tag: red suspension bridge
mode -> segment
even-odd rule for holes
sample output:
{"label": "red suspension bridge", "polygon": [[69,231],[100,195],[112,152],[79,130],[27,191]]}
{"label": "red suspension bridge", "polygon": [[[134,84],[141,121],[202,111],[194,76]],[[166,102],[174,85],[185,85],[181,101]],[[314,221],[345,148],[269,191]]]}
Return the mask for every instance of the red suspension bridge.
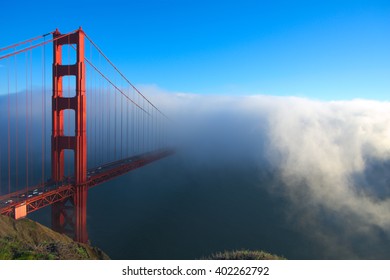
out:
{"label": "red suspension bridge", "polygon": [[167,131],[170,120],[135,87],[130,82],[107,57],[85,32],[81,29],[62,35],[58,30],[0,49],[0,213],[19,219],[32,212],[51,205],[52,215],[52,228],[59,232],[68,234],[77,241],[84,243],[88,241],[87,226],[87,195],[89,189],[123,174],[172,154],[173,150],[168,147]]}

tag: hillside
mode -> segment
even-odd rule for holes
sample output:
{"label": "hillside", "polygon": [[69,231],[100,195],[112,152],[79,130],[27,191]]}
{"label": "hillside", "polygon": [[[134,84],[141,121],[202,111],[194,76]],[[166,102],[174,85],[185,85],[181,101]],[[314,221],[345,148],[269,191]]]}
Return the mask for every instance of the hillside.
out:
{"label": "hillside", "polygon": [[28,219],[15,220],[4,216],[0,216],[0,259],[4,260],[9,259],[65,259],[69,260],[96,259],[110,259],[107,255],[99,249],[83,244],[75,242],[70,238],[62,234],[57,233],[46,227],[40,224]]}
{"label": "hillside", "polygon": [[231,251],[219,252],[214,254],[207,258],[205,259],[212,260],[285,260],[285,258],[272,254],[262,251],[236,250],[238,251]]}

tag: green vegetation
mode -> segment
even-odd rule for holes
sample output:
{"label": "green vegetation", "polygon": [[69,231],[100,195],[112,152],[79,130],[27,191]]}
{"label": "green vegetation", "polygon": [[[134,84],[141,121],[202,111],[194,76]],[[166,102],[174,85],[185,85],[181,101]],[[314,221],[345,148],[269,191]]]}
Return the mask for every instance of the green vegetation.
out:
{"label": "green vegetation", "polygon": [[0,216],[0,260],[38,260],[69,259],[109,259],[107,255],[99,249],[88,245],[75,242],[65,235],[57,233],[42,225],[28,219],[14,220],[8,217]]}
{"label": "green vegetation", "polygon": [[[66,259],[70,260],[79,259],[110,259],[107,255],[99,249],[88,245],[75,242],[65,235],[55,232],[44,226],[28,219],[15,220],[4,216],[0,216],[0,260],[51,260]],[[210,260],[284,260],[285,258],[262,251],[237,250],[233,251],[218,252],[203,259]]]}
{"label": "green vegetation", "polygon": [[52,259],[56,259],[55,255],[50,253],[50,251],[45,251],[42,247],[34,246],[30,246],[14,238],[4,237],[0,239],[0,259],[5,260],[27,260]]}
{"label": "green vegetation", "polygon": [[285,260],[285,258],[275,255],[262,251],[237,250],[236,251],[232,251],[218,252],[205,259],[212,260]]}

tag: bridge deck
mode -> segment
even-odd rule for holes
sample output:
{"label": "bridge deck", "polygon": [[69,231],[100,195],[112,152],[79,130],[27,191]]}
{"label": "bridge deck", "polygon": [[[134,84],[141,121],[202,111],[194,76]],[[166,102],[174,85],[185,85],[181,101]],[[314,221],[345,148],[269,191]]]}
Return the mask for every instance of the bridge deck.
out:
{"label": "bridge deck", "polygon": [[[15,216],[15,208],[26,205],[26,214],[33,212],[44,207],[72,196],[74,192],[75,187],[73,178],[66,178],[60,182],[49,182],[31,187],[27,189],[8,194],[0,197],[0,214],[12,216]],[[165,149],[147,153],[127,158],[113,162],[88,170],[87,175],[87,183],[89,189],[109,180],[122,175],[132,170],[139,168],[157,160],[164,158],[174,153],[173,149]]]}

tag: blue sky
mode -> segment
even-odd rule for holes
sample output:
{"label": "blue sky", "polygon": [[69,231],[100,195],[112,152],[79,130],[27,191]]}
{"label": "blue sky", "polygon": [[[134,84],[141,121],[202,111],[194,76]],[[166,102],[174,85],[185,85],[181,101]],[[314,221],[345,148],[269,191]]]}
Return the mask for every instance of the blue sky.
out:
{"label": "blue sky", "polygon": [[390,92],[390,1],[330,1],[229,1],[179,0],[79,1],[70,0],[61,2],[47,1],[2,1],[0,23],[0,47],[51,31],[57,27],[63,32],[68,32],[81,26],[135,85],[153,84],[167,91],[206,94],[249,94],[292,95],[327,100],[361,98],[389,100]]}

